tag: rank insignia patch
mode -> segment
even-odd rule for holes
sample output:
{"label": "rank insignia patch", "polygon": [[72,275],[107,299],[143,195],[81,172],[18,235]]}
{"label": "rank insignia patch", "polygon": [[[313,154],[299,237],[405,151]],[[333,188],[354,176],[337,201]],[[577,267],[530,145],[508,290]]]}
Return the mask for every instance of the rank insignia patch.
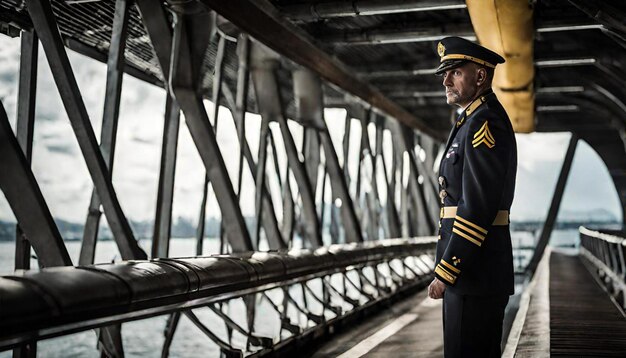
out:
{"label": "rank insignia patch", "polygon": [[488,148],[493,148],[495,145],[495,140],[492,135],[489,129],[487,120],[482,127],[474,134],[474,138],[472,142],[474,148],[478,147],[479,145],[484,143]]}

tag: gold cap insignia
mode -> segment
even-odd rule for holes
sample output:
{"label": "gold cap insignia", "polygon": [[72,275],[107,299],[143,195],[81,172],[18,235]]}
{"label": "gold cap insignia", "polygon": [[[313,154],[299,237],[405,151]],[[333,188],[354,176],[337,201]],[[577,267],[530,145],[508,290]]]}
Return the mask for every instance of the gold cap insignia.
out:
{"label": "gold cap insignia", "polygon": [[437,48],[438,54],[441,58],[442,57],[445,55],[445,46],[440,42],[439,42]]}

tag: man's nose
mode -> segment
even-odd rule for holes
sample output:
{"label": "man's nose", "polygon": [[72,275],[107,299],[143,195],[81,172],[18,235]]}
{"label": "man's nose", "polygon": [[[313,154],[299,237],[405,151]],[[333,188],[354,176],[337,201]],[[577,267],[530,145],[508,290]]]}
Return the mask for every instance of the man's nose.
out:
{"label": "man's nose", "polygon": [[447,74],[448,73],[444,73],[442,77],[443,78],[442,83],[446,87],[450,85],[450,80]]}

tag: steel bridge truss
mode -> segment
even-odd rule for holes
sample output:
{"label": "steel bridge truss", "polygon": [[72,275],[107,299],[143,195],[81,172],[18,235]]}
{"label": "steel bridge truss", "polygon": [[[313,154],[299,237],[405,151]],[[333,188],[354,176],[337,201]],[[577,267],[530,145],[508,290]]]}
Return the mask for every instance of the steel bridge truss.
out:
{"label": "steel bridge truss", "polygon": [[[221,222],[219,254],[240,254],[265,248],[281,252],[298,245],[311,249],[390,238],[434,235],[438,218],[436,184],[433,170],[440,143],[418,122],[421,133],[405,125],[417,120],[372,89],[342,76],[340,67],[330,69],[343,80],[329,82],[323,65],[308,62],[297,64],[270,49],[244,32],[236,40],[218,31],[216,13],[207,9],[208,0],[197,4],[195,9],[172,3],[167,8],[148,0],[116,0],[108,53],[106,91],[100,141],[97,140],[71,66],[50,0],[25,0],[33,27],[22,31],[17,123],[15,136],[0,101],[0,186],[17,220],[15,269],[30,270],[31,246],[42,268],[73,265],[61,236],[30,167],[35,114],[38,45],[40,41],[94,186],[89,206],[78,265],[93,265],[101,216],[105,216],[123,260],[143,260],[169,257],[173,194],[181,110],[206,172],[197,230],[196,256],[204,253],[206,203],[212,196],[218,200]],[[120,204],[111,179],[120,107],[129,19],[133,6],[139,11],[162,75],[167,96],[152,248],[149,256],[139,245]],[[160,311],[173,312],[168,322],[166,342],[162,351],[166,353],[181,315],[185,315],[225,352],[251,352],[250,346],[268,347],[268,340],[253,337],[255,303],[263,296],[281,317],[282,328],[297,336],[308,329],[308,323],[299,326],[287,319],[287,306],[307,317],[305,321],[320,324],[370,302],[377,302],[409,283],[428,275],[430,263],[411,266],[406,260],[397,267],[388,256],[387,261],[341,269],[341,287],[332,284],[334,275],[321,269],[315,278],[321,282],[316,290],[306,285],[307,278],[272,283],[283,295],[282,302],[272,301],[261,285],[242,294],[250,317],[247,329],[231,321],[223,310],[228,299],[218,296],[205,300],[228,327],[228,339],[219,338],[193,314],[192,305]],[[346,101],[343,142],[334,143],[325,118],[324,92],[328,90],[349,92],[362,98]],[[140,316],[127,315],[83,326],[87,328],[99,327],[100,349],[109,356],[123,356],[120,322]],[[219,111],[232,111],[240,153],[221,153],[217,138]],[[247,172],[254,179],[255,223],[249,230],[241,210],[243,174]],[[253,154],[246,136],[246,117],[253,102],[262,118],[258,153]],[[236,46],[238,61],[236,89],[223,80],[224,58],[231,47]],[[206,71],[214,72],[211,99],[215,108],[208,114],[199,80]],[[36,353],[36,342],[17,339],[15,356],[30,356]],[[248,336],[246,349],[235,351],[231,339],[233,330]],[[210,46],[217,49],[213,67],[207,67],[205,57]],[[229,177],[226,164],[234,159],[237,163],[236,178]],[[292,286],[301,291],[299,303],[289,292]],[[295,105],[295,116],[289,117],[287,107]],[[293,103],[286,103],[285,92],[293,96]],[[301,143],[294,139],[298,130],[303,134]],[[286,167],[279,163],[280,156],[288,158]],[[98,272],[94,265],[82,272]],[[312,313],[317,303],[322,312]]]}

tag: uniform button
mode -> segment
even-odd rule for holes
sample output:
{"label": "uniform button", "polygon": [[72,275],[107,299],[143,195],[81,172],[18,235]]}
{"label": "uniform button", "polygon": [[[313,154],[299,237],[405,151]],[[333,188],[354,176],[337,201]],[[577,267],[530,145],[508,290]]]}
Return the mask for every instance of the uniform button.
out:
{"label": "uniform button", "polygon": [[445,177],[441,176],[440,175],[438,179],[439,185],[443,188],[445,188],[447,183],[446,184],[446,180]]}
{"label": "uniform button", "polygon": [[441,203],[444,204],[444,200],[446,196],[447,198],[447,192],[445,190],[441,190],[439,193],[439,196],[441,200]]}

